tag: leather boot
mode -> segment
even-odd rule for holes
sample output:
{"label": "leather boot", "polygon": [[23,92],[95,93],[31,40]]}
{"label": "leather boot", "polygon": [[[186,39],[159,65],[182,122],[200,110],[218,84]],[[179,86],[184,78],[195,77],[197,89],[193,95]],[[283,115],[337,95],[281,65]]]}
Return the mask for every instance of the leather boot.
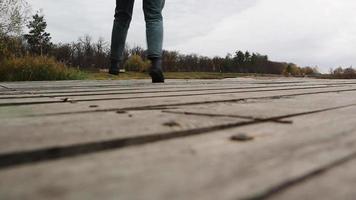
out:
{"label": "leather boot", "polygon": [[120,70],[119,65],[120,62],[115,60],[111,60],[109,71],[109,74],[115,75],[119,75]]}
{"label": "leather boot", "polygon": [[151,59],[151,66],[149,71],[149,75],[150,75],[152,79],[152,83],[164,83],[165,79],[163,74],[162,65],[162,59],[160,58],[149,58],[150,61]]}

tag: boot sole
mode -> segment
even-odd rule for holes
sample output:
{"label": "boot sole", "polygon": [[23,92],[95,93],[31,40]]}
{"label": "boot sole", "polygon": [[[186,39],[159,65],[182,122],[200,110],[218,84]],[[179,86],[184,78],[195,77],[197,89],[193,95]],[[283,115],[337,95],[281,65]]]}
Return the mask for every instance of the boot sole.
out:
{"label": "boot sole", "polygon": [[150,75],[152,79],[152,83],[164,83],[165,81],[163,73],[160,71],[153,71],[148,74]]}
{"label": "boot sole", "polygon": [[119,71],[113,70],[109,70],[109,72],[108,73],[112,75],[119,75]]}

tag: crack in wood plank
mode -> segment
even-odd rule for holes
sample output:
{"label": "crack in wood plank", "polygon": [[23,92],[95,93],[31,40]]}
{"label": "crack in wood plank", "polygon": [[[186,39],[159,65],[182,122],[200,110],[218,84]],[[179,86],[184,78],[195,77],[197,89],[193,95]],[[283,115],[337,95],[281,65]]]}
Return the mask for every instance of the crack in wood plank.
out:
{"label": "crack in wood plank", "polygon": [[[216,117],[228,117],[233,118],[248,119],[256,121],[263,121],[267,119],[265,118],[258,118],[251,116],[234,115],[224,114],[219,114],[203,113],[180,111],[165,110],[161,112],[163,112],[173,114],[177,114],[190,115],[199,116]],[[292,124],[293,122],[294,121],[286,120],[282,120],[279,119],[275,120],[270,120],[270,122],[272,122],[284,124]]]}

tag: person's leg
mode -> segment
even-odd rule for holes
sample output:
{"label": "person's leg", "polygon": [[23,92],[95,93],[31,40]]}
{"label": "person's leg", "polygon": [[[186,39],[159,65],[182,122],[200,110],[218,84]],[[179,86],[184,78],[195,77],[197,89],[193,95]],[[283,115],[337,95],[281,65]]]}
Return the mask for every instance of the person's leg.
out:
{"label": "person's leg", "polygon": [[162,11],[164,4],[164,0],[143,0],[143,5],[145,17],[146,25],[146,29],[147,43],[148,49],[147,54],[149,58],[160,58],[162,53],[163,33],[163,22]]}
{"label": "person's leg", "polygon": [[119,72],[119,66],[118,66],[122,58],[122,56],[125,46],[128,31],[132,17],[132,13],[134,4],[134,0],[116,0],[115,18],[114,21],[112,33],[111,48],[111,63],[109,73],[112,74],[117,75]]}
{"label": "person's leg", "polygon": [[162,61],[161,59],[162,55],[163,31],[163,22],[162,11],[164,6],[165,0],[143,0],[143,6],[146,24],[146,33],[148,50],[147,51],[147,57],[151,60],[152,64],[150,71],[150,73],[153,82],[164,82],[164,78],[161,65]]}

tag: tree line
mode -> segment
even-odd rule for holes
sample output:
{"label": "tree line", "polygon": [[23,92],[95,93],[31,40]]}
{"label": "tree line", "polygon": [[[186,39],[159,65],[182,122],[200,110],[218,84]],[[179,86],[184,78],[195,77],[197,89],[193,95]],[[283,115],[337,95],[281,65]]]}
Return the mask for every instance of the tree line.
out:
{"label": "tree line", "polygon": [[335,69],[330,69],[330,73],[329,75],[333,78],[348,79],[352,79],[356,78],[356,71],[353,67],[341,68],[343,67],[339,67],[334,70]]}
{"label": "tree line", "polygon": [[[224,57],[217,56],[212,58],[195,54],[183,54],[176,51],[172,51],[164,50],[162,56],[164,70],[170,72],[217,72],[228,73],[232,72],[239,73],[283,74],[296,75],[308,75],[318,73],[318,69],[309,67],[302,68],[292,63],[276,62],[270,61],[267,55],[263,55],[258,53],[251,53],[248,51],[243,52],[239,50],[232,54],[228,54]],[[103,69],[107,68],[110,57],[110,52],[109,43],[102,38],[95,41],[88,35],[79,38],[76,42],[61,44],[52,44],[50,48],[45,53],[70,66],[82,69],[90,70]],[[131,48],[127,45],[123,55],[122,64],[128,71],[141,71],[147,61],[146,56],[146,51],[142,47],[136,46]],[[135,65],[132,64],[135,60],[139,63],[143,63]],[[137,61],[138,56],[141,60]]]}

